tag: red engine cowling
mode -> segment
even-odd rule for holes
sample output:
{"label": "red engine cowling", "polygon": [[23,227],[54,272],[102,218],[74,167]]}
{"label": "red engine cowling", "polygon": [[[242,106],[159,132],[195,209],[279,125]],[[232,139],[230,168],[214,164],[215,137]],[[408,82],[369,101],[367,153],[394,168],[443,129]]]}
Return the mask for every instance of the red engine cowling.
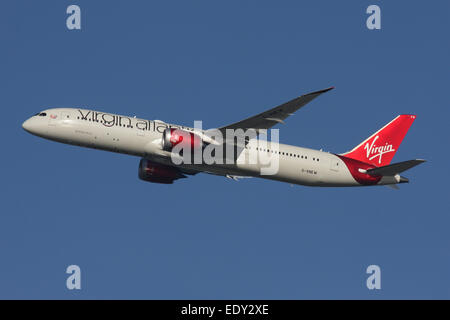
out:
{"label": "red engine cowling", "polygon": [[178,169],[174,167],[156,163],[148,161],[147,159],[141,159],[139,165],[138,174],[139,178],[145,181],[157,183],[172,184],[174,180],[187,177],[181,173]]}
{"label": "red engine cowling", "polygon": [[202,139],[197,135],[191,132],[179,129],[173,128],[168,128],[163,131],[162,146],[163,150],[170,151],[177,145],[184,148],[190,148],[192,152],[196,148],[202,148]]}

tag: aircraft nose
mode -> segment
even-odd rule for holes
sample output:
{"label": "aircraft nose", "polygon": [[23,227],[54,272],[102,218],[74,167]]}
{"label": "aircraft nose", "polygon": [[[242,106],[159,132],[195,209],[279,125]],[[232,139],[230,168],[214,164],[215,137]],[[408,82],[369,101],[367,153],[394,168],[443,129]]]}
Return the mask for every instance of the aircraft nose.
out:
{"label": "aircraft nose", "polygon": [[31,120],[30,119],[26,119],[28,120],[24,121],[22,125],[23,129],[27,131],[27,132],[31,132],[32,128]]}

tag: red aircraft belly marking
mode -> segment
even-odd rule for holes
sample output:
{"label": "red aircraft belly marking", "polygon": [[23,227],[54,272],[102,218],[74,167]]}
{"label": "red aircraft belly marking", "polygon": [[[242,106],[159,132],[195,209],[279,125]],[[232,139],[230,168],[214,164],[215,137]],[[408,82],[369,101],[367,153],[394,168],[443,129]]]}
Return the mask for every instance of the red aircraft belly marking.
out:
{"label": "red aircraft belly marking", "polygon": [[352,176],[356,181],[362,185],[375,185],[381,180],[382,176],[373,176],[359,171],[359,169],[367,170],[369,169],[376,168],[376,166],[369,164],[356,160],[339,155],[335,155],[338,157],[344,162],[346,166],[349,170]]}

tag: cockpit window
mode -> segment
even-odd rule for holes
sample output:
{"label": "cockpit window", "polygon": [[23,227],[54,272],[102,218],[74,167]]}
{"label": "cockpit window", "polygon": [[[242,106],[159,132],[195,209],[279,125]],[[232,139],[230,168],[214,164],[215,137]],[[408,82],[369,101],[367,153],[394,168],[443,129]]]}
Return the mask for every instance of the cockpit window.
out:
{"label": "cockpit window", "polygon": [[39,112],[39,116],[44,116],[48,115],[44,112],[40,113]]}

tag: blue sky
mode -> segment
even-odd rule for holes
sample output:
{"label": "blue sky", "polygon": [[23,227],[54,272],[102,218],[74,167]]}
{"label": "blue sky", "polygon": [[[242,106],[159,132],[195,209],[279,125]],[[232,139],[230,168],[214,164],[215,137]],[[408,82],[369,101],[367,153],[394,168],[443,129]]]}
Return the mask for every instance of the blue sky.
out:
{"label": "blue sky", "polygon": [[[1,132],[3,139],[0,229],[0,298],[224,299],[309,299],[450,298],[450,268],[448,135],[449,40],[448,1],[129,1],[8,1],[2,1],[0,17],[1,105],[3,113]],[[138,158],[64,145],[30,136],[20,126],[30,115],[49,107],[87,107],[93,109],[188,125],[202,119],[205,127],[222,126],[268,109],[301,94],[333,85],[337,86],[288,119],[280,129],[280,142],[337,152],[347,151],[400,113],[414,113],[418,116],[393,161],[423,158],[429,161],[405,174],[412,181],[397,191],[384,187],[354,188],[311,188],[258,179],[238,181],[201,174],[168,186],[137,180]],[[70,31],[66,28],[66,8],[73,3],[81,6],[82,30]],[[66,266],[79,264],[82,274],[82,290],[66,290]],[[381,30],[370,31],[366,27],[366,8],[372,3],[381,6]],[[366,289],[366,267],[372,264],[381,266],[381,291]]]}

